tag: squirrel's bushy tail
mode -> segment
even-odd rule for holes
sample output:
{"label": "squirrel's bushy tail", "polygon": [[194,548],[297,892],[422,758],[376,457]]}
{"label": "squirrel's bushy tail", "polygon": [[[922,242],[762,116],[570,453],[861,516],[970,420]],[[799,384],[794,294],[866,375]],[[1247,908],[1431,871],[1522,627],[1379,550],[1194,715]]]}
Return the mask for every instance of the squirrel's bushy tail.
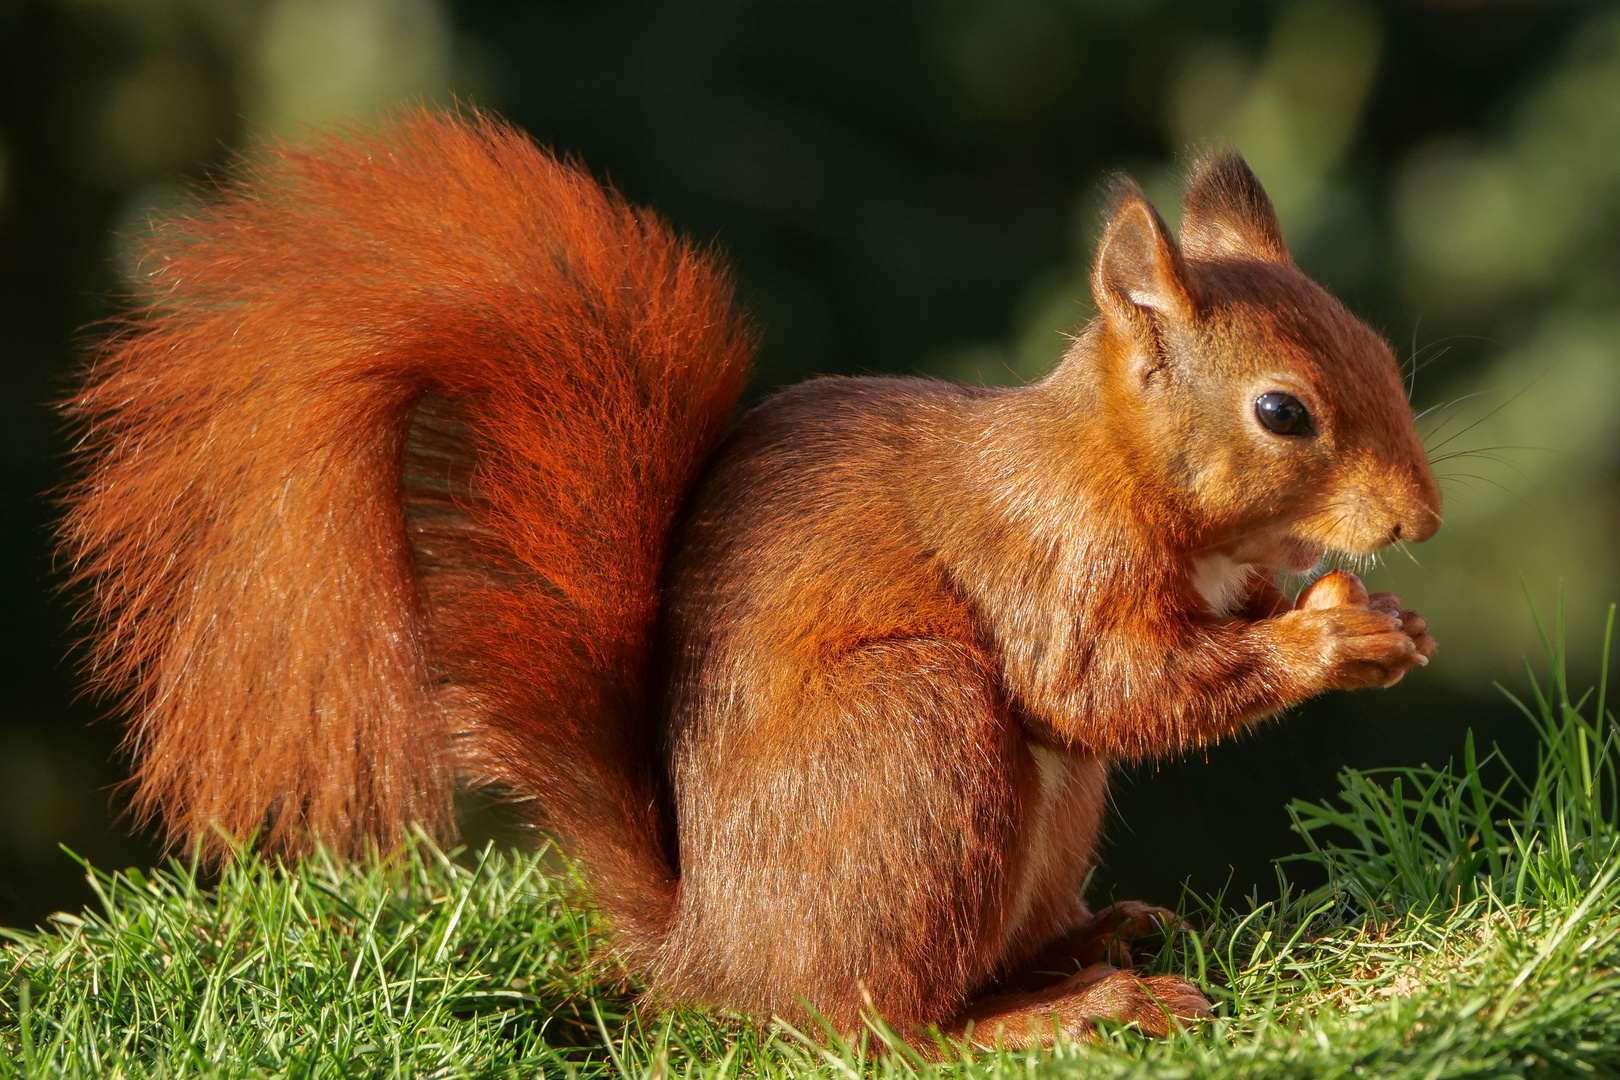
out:
{"label": "squirrel's bushy tail", "polygon": [[196,215],[160,228],[144,259],[149,301],[105,347],[69,411],[81,426],[85,476],[69,493],[63,549],[87,598],[93,676],[129,703],[136,812],[161,822],[171,841],[226,851],[213,826],[287,851],[314,834],[343,850],[397,838],[410,821],[448,832],[457,779],[497,783],[541,802],[548,822],[582,854],[600,901],[633,948],[662,925],[675,879],[646,699],[660,570],[673,516],[732,412],[746,377],[750,343],[731,312],[729,282],[711,259],[501,122],[414,110],[380,127],[265,153]]}

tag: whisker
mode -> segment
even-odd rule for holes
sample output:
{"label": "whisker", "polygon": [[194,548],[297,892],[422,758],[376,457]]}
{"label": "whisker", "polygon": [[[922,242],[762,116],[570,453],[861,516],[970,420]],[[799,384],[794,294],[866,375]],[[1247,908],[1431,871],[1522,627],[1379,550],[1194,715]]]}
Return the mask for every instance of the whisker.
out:
{"label": "whisker", "polygon": [[1411,352],[1409,360],[1410,372],[1407,380],[1408,400],[1410,402],[1415,392],[1416,377],[1419,369],[1418,364],[1419,350],[1417,344],[1418,330],[1421,324],[1421,314],[1415,320],[1412,332],[1412,341]]}
{"label": "whisker", "polygon": [[[1461,414],[1457,412],[1452,412],[1442,416],[1438,420],[1428,431],[1420,433],[1420,438],[1425,444],[1440,433],[1454,419]],[[1472,393],[1455,399],[1446,406],[1463,402],[1475,397],[1483,396],[1494,391],[1486,390]]]}
{"label": "whisker", "polygon": [[[1531,445],[1519,445],[1505,444],[1450,452],[1428,458],[1431,465],[1455,458],[1473,455],[1482,455],[1488,452],[1512,450],[1523,450],[1547,452],[1572,457],[1568,452],[1557,448]],[[1506,460],[1495,458],[1491,460]]]}
{"label": "whisker", "polygon": [[1414,421],[1419,421],[1436,411],[1449,408],[1454,405],[1486,393],[1486,391],[1475,391],[1444,402],[1438,403],[1414,415]]}
{"label": "whisker", "polygon": [[1495,479],[1477,474],[1450,473],[1446,475],[1447,479],[1464,477],[1492,485],[1522,503],[1526,508],[1539,513],[1536,507],[1520,494]]}
{"label": "whisker", "polygon": [[1483,451],[1461,452],[1445,455],[1430,465],[1437,464],[1441,461],[1464,457],[1477,457],[1483,460],[1492,462],[1512,471],[1527,484],[1534,484],[1533,480],[1518,463],[1508,458]]}
{"label": "whisker", "polygon": [[[1409,361],[1411,368],[1408,381],[1408,400],[1410,401],[1415,391],[1415,383],[1418,372],[1443,358],[1451,351],[1451,345],[1442,343],[1450,339],[1440,339],[1417,350],[1415,343],[1415,329],[1414,332],[1414,350]],[[1420,357],[1429,350],[1435,350],[1433,354],[1420,362]]]}
{"label": "whisker", "polygon": [[[1501,342],[1478,335],[1450,335],[1436,340],[1420,348],[1416,345],[1418,330],[1421,324],[1421,316],[1414,326],[1412,337],[1412,352],[1407,363],[1411,367],[1407,377],[1409,402],[1414,394],[1417,373],[1449,354],[1452,350],[1451,342],[1466,340],[1480,341],[1501,347]],[[1420,360],[1424,353],[1434,350],[1432,355],[1425,359]]]}
{"label": "whisker", "polygon": [[1525,394],[1547,375],[1548,371],[1544,370],[1538,374],[1527,384],[1505,401],[1470,424],[1449,436],[1444,440],[1433,447],[1426,447],[1427,451],[1431,452],[1438,449],[1471,430],[1492,417]]}
{"label": "whisker", "polygon": [[[1437,350],[1432,356],[1418,364],[1416,370],[1419,371],[1447,356],[1451,350],[1451,345],[1446,345]],[[1440,343],[1436,342],[1424,347],[1426,349],[1433,348]]]}
{"label": "whisker", "polygon": [[1508,459],[1488,455],[1481,455],[1483,460],[1492,461],[1511,471],[1527,485],[1531,485],[1535,482],[1527,472],[1515,462]]}
{"label": "whisker", "polygon": [[[1490,392],[1490,390],[1479,390],[1433,405],[1414,416],[1414,424],[1415,424],[1436,411],[1443,411],[1474,398],[1482,396]],[[1423,435],[1425,440],[1437,432],[1438,427]]]}

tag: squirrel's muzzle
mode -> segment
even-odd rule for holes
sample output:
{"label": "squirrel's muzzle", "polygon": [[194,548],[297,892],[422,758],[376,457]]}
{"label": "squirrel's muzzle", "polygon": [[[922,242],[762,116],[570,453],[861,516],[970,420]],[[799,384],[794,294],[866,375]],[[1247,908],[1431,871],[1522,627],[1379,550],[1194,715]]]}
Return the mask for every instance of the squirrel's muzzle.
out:
{"label": "squirrel's muzzle", "polygon": [[1416,466],[1408,478],[1385,477],[1380,484],[1376,479],[1367,483],[1366,488],[1380,508],[1384,519],[1383,525],[1387,532],[1382,545],[1402,542],[1419,543],[1429,539],[1437,532],[1441,522],[1441,496],[1436,482],[1426,466]]}

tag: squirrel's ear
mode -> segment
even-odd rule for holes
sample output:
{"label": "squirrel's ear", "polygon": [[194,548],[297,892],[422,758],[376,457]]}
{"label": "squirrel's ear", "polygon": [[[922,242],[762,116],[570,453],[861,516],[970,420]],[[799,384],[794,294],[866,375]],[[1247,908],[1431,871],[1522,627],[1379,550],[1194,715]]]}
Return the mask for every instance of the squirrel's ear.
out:
{"label": "squirrel's ear", "polygon": [[1184,193],[1181,243],[1188,256],[1200,259],[1251,258],[1291,265],[1291,258],[1271,201],[1243,157],[1229,149],[1204,158],[1192,170]]}
{"label": "squirrel's ear", "polygon": [[1114,208],[1099,242],[1092,282],[1093,294],[1100,308],[1111,321],[1123,320],[1133,323],[1144,311],[1189,318],[1194,307],[1180,252],[1160,216],[1134,182],[1120,181]]}

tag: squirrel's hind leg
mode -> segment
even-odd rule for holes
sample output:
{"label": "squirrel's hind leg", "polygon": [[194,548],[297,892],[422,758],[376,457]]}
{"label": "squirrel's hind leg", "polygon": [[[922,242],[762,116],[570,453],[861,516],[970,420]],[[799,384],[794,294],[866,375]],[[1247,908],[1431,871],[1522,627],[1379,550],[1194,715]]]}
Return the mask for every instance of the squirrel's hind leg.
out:
{"label": "squirrel's hind leg", "polygon": [[786,690],[724,695],[676,740],[673,752],[683,879],[658,993],[763,1017],[773,1014],[813,1023],[802,1004],[840,1032],[859,1032],[863,1014],[874,1012],[907,1037],[950,1022],[994,969],[1004,948],[1003,908],[1007,854],[1019,830],[1019,785],[1028,769],[1020,728],[1001,703],[991,665],[972,646],[946,640],[901,638],[869,642],[781,681]]}

